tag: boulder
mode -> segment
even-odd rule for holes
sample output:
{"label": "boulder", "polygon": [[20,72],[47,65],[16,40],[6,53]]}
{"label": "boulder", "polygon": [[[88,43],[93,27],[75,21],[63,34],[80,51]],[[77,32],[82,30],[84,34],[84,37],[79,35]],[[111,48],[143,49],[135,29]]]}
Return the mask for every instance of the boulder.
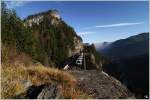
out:
{"label": "boulder", "polygon": [[50,85],[48,85],[44,87],[37,97],[37,99],[57,99],[62,98],[60,91],[60,88],[59,90],[58,85],[54,84]]}
{"label": "boulder", "polygon": [[14,97],[12,98],[17,99],[60,99],[61,98],[62,100],[63,97],[61,93],[61,91],[57,84],[51,84],[49,85],[45,85],[35,86],[33,85],[28,87],[26,91],[17,95]]}

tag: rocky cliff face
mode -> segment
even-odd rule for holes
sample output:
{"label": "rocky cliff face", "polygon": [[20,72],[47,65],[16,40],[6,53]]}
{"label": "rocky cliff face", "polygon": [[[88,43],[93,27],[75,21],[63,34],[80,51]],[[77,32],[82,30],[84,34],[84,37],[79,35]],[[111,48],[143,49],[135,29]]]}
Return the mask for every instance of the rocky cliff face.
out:
{"label": "rocky cliff face", "polygon": [[[57,10],[49,10],[50,11],[42,12],[42,13],[39,13],[34,15],[31,15],[27,17],[25,20],[26,22],[25,25],[31,27],[33,26],[33,24],[36,24],[39,25],[43,21],[43,19],[45,15],[48,15],[50,19],[51,18],[51,24],[53,25],[53,24],[58,24],[58,22],[57,23],[55,19],[60,19],[60,15],[59,15],[59,12]],[[51,18],[52,16],[53,18]],[[54,19],[54,18],[56,18]]]}
{"label": "rocky cliff face", "polygon": [[87,69],[91,70],[92,69],[97,69],[102,70],[103,65],[106,61],[106,60],[102,55],[98,54],[98,53],[95,48],[94,44],[88,45],[90,44],[84,44],[84,49],[83,50],[85,53],[86,63]]}

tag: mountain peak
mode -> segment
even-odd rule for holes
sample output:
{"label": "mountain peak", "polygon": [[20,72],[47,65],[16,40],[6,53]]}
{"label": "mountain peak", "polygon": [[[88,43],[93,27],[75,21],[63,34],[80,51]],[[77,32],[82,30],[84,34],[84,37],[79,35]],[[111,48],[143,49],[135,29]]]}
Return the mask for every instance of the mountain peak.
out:
{"label": "mountain peak", "polygon": [[57,18],[60,19],[60,15],[58,10],[56,9],[52,9],[54,10],[49,10],[41,12],[31,15],[28,16],[25,20],[34,18],[35,17],[46,15],[49,15]]}
{"label": "mountain peak", "polygon": [[[25,20],[25,21],[27,25],[27,26],[32,27],[33,24],[39,25],[40,23],[41,22],[42,22],[44,17],[47,16],[51,19],[53,19],[54,18],[59,20],[61,18],[58,10],[54,9],[55,10],[50,10],[42,12],[28,16]],[[51,24],[55,23],[54,19]]]}

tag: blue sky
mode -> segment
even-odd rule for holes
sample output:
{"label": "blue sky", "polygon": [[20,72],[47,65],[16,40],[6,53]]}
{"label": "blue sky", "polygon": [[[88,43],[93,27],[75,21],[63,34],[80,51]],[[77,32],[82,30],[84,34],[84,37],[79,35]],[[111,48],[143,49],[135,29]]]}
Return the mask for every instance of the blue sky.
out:
{"label": "blue sky", "polygon": [[58,1],[54,2],[46,1],[41,2],[39,1],[33,1],[31,2],[27,1],[23,2],[23,1],[19,2],[11,1],[12,2],[7,2],[8,7],[12,9],[12,8],[16,10],[17,14],[23,19],[29,15],[43,11],[51,9],[55,9],[59,10],[59,12],[63,20],[68,24],[74,28],[77,33],[77,34],[81,36],[83,40],[83,42],[93,43],[106,41],[107,42],[111,42],[116,40],[121,39],[134,35],[144,32],[148,32],[149,20],[148,5],[148,1],[106,1],[108,2],[101,1],[91,2],[93,1],[87,2],[80,2],[82,1],[70,2]]}

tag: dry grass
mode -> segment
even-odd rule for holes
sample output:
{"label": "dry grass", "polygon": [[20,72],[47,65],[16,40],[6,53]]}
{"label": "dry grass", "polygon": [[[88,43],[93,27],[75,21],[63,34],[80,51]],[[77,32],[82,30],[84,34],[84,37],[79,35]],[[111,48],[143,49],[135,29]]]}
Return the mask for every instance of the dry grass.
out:
{"label": "dry grass", "polygon": [[[27,69],[29,74],[30,78],[34,84],[39,85],[43,84],[41,83],[44,82],[44,83],[49,81],[51,84],[52,81],[54,81],[60,84],[73,85],[77,82],[76,81],[74,77],[66,72],[53,68],[43,67],[43,66],[38,64],[38,65],[35,66],[37,67],[31,67]],[[40,82],[41,84],[38,83]],[[50,81],[48,80],[52,80]]]}
{"label": "dry grass", "polygon": [[3,63],[2,68],[2,72],[1,70],[2,74],[1,72],[2,79],[1,83],[2,87],[1,94],[2,98],[12,98],[14,95],[19,93],[20,92],[24,91],[24,87],[23,86],[20,82],[22,80],[27,80],[27,73],[24,68],[20,67],[22,66],[18,67],[10,65],[6,64],[8,65],[4,65]]}
{"label": "dry grass", "polygon": [[82,93],[84,92],[80,90],[73,86],[74,87],[70,86],[72,87],[69,87],[65,85],[63,87],[62,85],[62,90],[61,90],[63,95],[65,98],[66,99],[88,99],[93,98],[85,93]]}
{"label": "dry grass", "polygon": [[85,94],[80,91],[81,90],[76,89],[76,80],[73,76],[66,72],[53,68],[48,68],[43,66],[39,64],[28,67],[23,66],[25,65],[19,65],[21,66],[10,64],[12,65],[6,64],[8,65],[3,64],[2,67],[2,98],[12,98],[18,94],[23,92],[25,91],[25,87],[24,86],[21,82],[22,81],[27,80],[32,82],[32,84],[37,86],[45,84],[57,83],[59,84],[61,88],[61,92],[62,92],[64,98],[72,98],[70,99],[80,98],[80,96],[84,96]]}
{"label": "dry grass", "polygon": [[76,80],[73,76],[66,72],[53,68],[41,67],[43,66],[39,65],[33,68],[34,67],[30,67],[28,70],[30,78],[35,85],[48,84],[50,84],[54,82],[59,84],[64,98],[71,99],[75,99],[80,97],[81,96],[86,95],[77,89],[76,88]]}
{"label": "dry grass", "polygon": [[[74,88],[76,83],[76,81],[73,76],[63,71],[57,70],[59,69],[49,68],[45,67],[41,65],[32,66],[30,67],[26,67],[22,65],[18,66],[10,64],[12,65],[8,65],[3,64],[2,67],[2,90],[1,92],[2,98],[11,98],[18,94],[22,92],[24,92],[24,86],[21,82],[25,80],[29,80],[33,83],[32,84],[37,86],[45,84],[50,84],[55,82],[56,83],[60,84],[62,86],[64,85],[65,87],[65,89],[63,86],[64,92],[66,88]],[[68,96],[65,95],[64,97],[70,98],[74,98],[72,97],[74,93],[72,92],[68,92]]]}
{"label": "dry grass", "polygon": [[6,48],[4,45],[2,48],[2,60],[1,75],[2,73],[1,82],[2,87],[1,94],[1,98],[12,99],[12,98],[20,93],[26,92],[25,91],[25,85],[21,82],[26,81],[28,81],[32,83],[32,85],[39,86],[39,85],[56,83],[60,85],[59,86],[64,98],[70,98],[74,99],[82,97],[83,98],[88,98],[88,96],[87,95],[76,88],[76,79],[70,74],[64,71],[54,68],[46,67],[40,64],[35,64],[33,63],[31,58],[25,54],[23,53],[16,53],[18,52],[14,49],[16,48]]}

